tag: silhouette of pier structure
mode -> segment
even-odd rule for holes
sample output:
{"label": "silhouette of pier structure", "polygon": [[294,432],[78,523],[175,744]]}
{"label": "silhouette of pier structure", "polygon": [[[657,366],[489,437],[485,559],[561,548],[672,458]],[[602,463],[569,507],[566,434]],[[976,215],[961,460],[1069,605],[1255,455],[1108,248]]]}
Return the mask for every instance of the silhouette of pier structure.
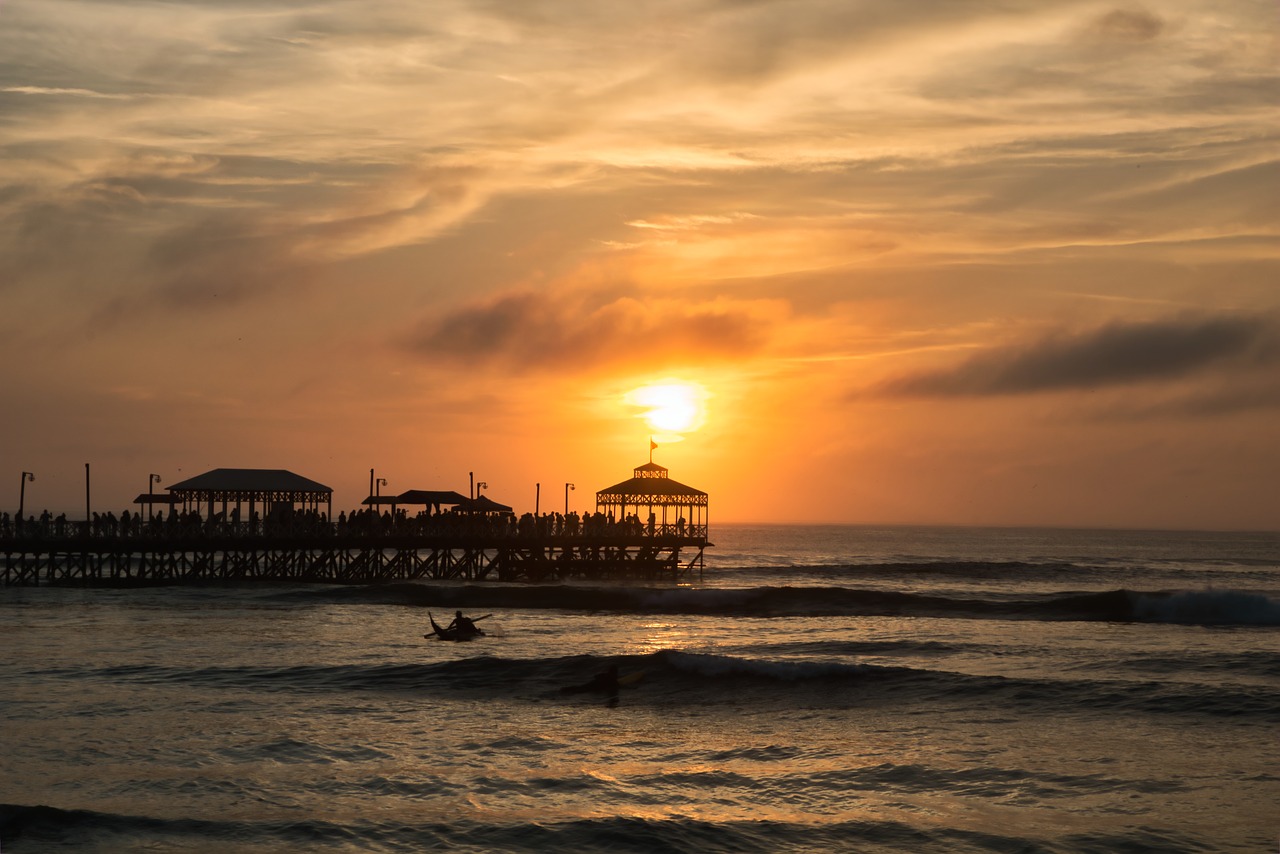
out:
{"label": "silhouette of pier structure", "polygon": [[[595,513],[514,514],[510,508],[482,495],[467,497],[451,491],[411,490],[398,496],[369,496],[365,509],[332,518],[332,489],[284,470],[218,469],[168,487],[168,494],[140,494],[134,503],[147,508],[146,514],[103,515],[75,522],[43,516],[0,523],[0,586],[66,585],[122,586],[255,581],[365,584],[423,579],[538,583],[585,579],[649,579],[675,583],[702,576],[708,539],[708,494],[670,479],[665,468],[651,463],[636,468],[633,478],[597,492]],[[412,517],[403,508],[417,505],[423,509]]]}

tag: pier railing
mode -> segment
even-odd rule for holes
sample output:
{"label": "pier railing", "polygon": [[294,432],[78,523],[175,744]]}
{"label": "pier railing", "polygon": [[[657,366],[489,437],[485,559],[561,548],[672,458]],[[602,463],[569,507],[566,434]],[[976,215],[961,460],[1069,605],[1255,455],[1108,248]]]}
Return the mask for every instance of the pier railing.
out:
{"label": "pier railing", "polygon": [[582,522],[544,515],[531,521],[502,517],[447,515],[412,517],[376,516],[353,516],[350,521],[330,521],[317,514],[298,514],[283,518],[256,518],[244,520],[216,515],[212,518],[189,514],[145,519],[140,516],[118,519],[108,514],[88,521],[33,517],[25,521],[0,518],[0,547],[7,543],[36,541],[123,540],[188,540],[198,538],[358,537],[407,536],[481,536],[510,539],[574,538],[583,540],[615,537],[630,539],[674,536],[683,539],[706,539],[708,526],[682,522],[645,524],[633,520],[589,519]]}
{"label": "pier railing", "polygon": [[518,581],[637,577],[682,581],[703,571],[708,528],[683,523],[646,525],[597,519],[586,525],[525,524],[502,518],[449,515],[413,518],[369,515],[335,523],[312,515],[246,520],[189,516],[185,518],[71,521],[48,519],[0,529],[0,585],[77,584],[159,584],[191,581],[284,580],[354,583],[423,579]]}

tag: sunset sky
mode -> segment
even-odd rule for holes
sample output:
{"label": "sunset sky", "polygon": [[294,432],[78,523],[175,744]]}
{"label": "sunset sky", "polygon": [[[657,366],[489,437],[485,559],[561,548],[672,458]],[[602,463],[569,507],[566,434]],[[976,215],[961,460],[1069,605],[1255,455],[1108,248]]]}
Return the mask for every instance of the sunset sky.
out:
{"label": "sunset sky", "polygon": [[166,485],[216,467],[286,468],[335,488],[335,511],[358,505],[374,467],[390,494],[413,488],[467,490],[469,471],[516,510],[562,509],[566,481],[574,510],[648,460],[650,428],[632,391],[657,380],[697,383],[701,426],[663,438],[655,456],[676,479],[710,492],[710,521],[811,521],[1237,529],[1280,529],[1280,13],[1276,0],[914,2],[693,0],[611,3],[546,0],[208,0],[204,2],[0,0],[0,476],[0,510],[16,511],[21,471],[34,471],[25,506],[84,514],[84,463],[91,463],[94,509],[122,510],[156,472]]}

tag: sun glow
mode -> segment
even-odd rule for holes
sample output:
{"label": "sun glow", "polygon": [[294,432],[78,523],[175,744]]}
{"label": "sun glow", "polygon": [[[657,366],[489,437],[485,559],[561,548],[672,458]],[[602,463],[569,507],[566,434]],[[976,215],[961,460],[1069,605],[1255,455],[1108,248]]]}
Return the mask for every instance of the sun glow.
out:
{"label": "sun glow", "polygon": [[708,394],[703,387],[695,383],[676,380],[666,380],[631,390],[624,398],[626,403],[642,410],[637,416],[643,418],[651,430],[663,434],[671,441],[670,434],[682,434],[698,429],[705,420],[705,404]]}

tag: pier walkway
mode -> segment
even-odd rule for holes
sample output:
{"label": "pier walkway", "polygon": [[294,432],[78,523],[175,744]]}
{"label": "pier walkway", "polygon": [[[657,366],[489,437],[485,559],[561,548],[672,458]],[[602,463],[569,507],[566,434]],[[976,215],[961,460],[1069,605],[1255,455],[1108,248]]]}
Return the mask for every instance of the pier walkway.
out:
{"label": "pier walkway", "polygon": [[288,524],[202,522],[182,524],[148,522],[132,526],[96,526],[84,522],[0,530],[0,586],[138,586],[201,582],[278,581],[362,584],[420,579],[514,582],[550,582],[574,579],[646,579],[679,582],[702,577],[707,528],[681,525],[638,526],[615,523],[572,530],[549,525],[521,528],[481,519],[429,524],[345,526],[305,517]]}
{"label": "pier walkway", "polygon": [[[517,518],[510,508],[473,491],[469,498],[451,491],[412,490],[393,497],[380,497],[372,468],[367,508],[332,517],[332,488],[283,469],[217,469],[168,487],[169,495],[146,493],[134,500],[146,512],[89,514],[87,493],[85,522],[45,513],[24,518],[21,493],[17,517],[0,514],[0,586],[67,585],[135,586],[203,582],[277,581],[363,584],[421,579],[522,582],[636,578],[679,582],[702,576],[707,541],[708,494],[668,478],[668,469],[652,462],[652,442],[649,462],[635,468],[632,478],[596,493],[596,512],[568,513],[569,482],[565,484],[565,514],[526,513]],[[400,507],[420,505],[424,510],[412,518]],[[391,513],[375,509],[389,503]]]}

